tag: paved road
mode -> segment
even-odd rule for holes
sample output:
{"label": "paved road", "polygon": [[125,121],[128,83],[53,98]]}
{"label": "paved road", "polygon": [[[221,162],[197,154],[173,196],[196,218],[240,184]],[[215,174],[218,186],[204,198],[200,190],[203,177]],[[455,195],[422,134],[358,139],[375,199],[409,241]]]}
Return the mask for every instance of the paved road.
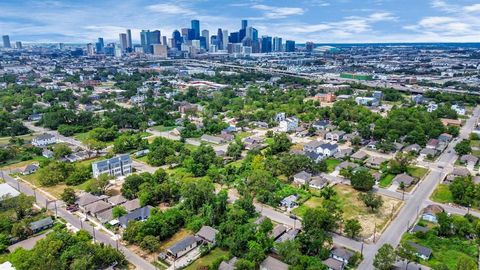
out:
{"label": "paved road", "polygon": [[456,144],[463,139],[467,139],[474,128],[478,120],[480,112],[480,108],[476,107],[472,115],[465,123],[460,132],[459,139],[451,142],[445,151],[441,154],[436,163],[437,166],[443,166],[437,170],[431,170],[424,180],[419,183],[417,188],[396,217],[374,245],[371,245],[364,249],[364,259],[357,269],[362,270],[369,270],[373,268],[373,260],[377,251],[382,245],[387,243],[397,247],[403,234],[407,231],[409,226],[416,220],[423,205],[428,202],[428,199],[439,183],[447,174],[451,172],[451,168],[458,157],[453,149]]}
{"label": "paved road", "polygon": [[57,201],[57,207],[55,207],[55,202],[49,202],[48,198],[42,193],[38,191],[36,192],[28,185],[22,182],[19,183],[17,180],[8,175],[8,172],[3,172],[3,177],[7,183],[21,192],[27,195],[36,197],[36,204],[42,207],[48,208],[54,212],[57,212],[58,216],[62,218],[67,222],[79,229],[83,229],[90,233],[98,241],[119,249],[125,256],[127,260],[140,270],[155,270],[156,268],[151,264],[119,243],[113,239],[107,234],[92,227],[89,223],[83,222],[77,217],[63,208],[64,203],[60,201]]}

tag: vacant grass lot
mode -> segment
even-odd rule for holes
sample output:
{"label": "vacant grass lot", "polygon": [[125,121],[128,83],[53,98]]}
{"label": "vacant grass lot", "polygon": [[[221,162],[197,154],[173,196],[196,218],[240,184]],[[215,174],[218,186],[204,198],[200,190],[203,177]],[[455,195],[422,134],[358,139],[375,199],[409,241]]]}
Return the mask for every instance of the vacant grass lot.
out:
{"label": "vacant grass lot", "polygon": [[[0,137],[0,145],[7,145],[12,137],[11,136],[8,136],[4,137]],[[16,138],[20,138],[24,140],[25,142],[30,141],[33,137],[33,135],[29,134],[24,135],[16,136]]]}
{"label": "vacant grass lot", "polygon": [[220,258],[225,258],[226,260],[229,256],[229,252],[221,249],[220,248],[216,248],[209,252],[210,253],[205,256],[200,258],[193,263],[186,267],[185,270],[209,269],[211,269],[206,267],[211,267],[211,266],[216,260]]}
{"label": "vacant grass lot", "polygon": [[390,186],[395,176],[396,175],[391,174],[387,174],[385,177],[381,178],[379,182],[379,186],[383,188],[386,188]]}
{"label": "vacant grass lot", "polygon": [[330,158],[325,160],[327,167],[327,172],[333,172],[335,170],[336,166],[337,166],[342,162],[336,159]]}
{"label": "vacant grass lot", "polygon": [[402,241],[411,241],[432,249],[432,256],[430,260],[426,261],[421,261],[421,263],[430,267],[433,267],[439,264],[444,264],[448,266],[448,269],[462,269],[457,267],[458,258],[469,258],[475,262],[478,257],[478,248],[474,241],[456,238],[444,238],[436,236],[433,232],[428,232],[425,237],[419,238],[414,234],[408,233],[404,235]]}
{"label": "vacant grass lot", "polygon": [[176,126],[167,126],[159,125],[161,126],[156,126],[152,127],[152,129],[159,132],[163,132],[170,131],[174,129],[175,129]]}
{"label": "vacant grass lot", "polygon": [[437,188],[432,195],[431,198],[433,201],[441,203],[452,203],[453,201],[453,196],[449,189],[449,186],[444,184],[439,184]]}
{"label": "vacant grass lot", "polygon": [[[397,212],[401,206],[401,201],[390,197],[382,196],[384,203],[380,210],[376,213],[372,213],[369,209],[365,207],[364,203],[358,199],[358,195],[360,192],[347,185],[336,185],[334,188],[338,195],[337,199],[343,212],[343,217],[345,220],[350,219],[358,219],[362,226],[361,237],[368,238],[373,236],[374,229],[375,225],[377,234],[382,231],[387,224],[391,214]],[[322,203],[322,198],[313,196],[300,206],[294,210],[294,213],[299,216],[303,216],[308,208],[312,208],[321,207]]]}
{"label": "vacant grass lot", "polygon": [[427,174],[428,170],[428,169],[420,167],[412,166],[414,167],[410,167],[407,169],[407,173],[413,177],[418,178],[416,179],[421,179]]}

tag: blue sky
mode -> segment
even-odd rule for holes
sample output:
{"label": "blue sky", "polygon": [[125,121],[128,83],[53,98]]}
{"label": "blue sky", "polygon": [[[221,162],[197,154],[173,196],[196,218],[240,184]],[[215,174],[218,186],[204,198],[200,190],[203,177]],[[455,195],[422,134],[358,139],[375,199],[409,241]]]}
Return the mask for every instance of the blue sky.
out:
{"label": "blue sky", "polygon": [[248,19],[250,24],[258,29],[260,35],[280,36],[286,39],[293,39],[299,42],[312,41],[320,43],[409,42],[480,42],[480,0],[292,0],[247,0],[241,1],[219,0],[160,1],[148,0],[26,0],[0,0],[0,34],[10,34],[12,41],[57,42],[93,42],[98,37],[103,37],[108,41],[117,41],[119,33],[131,27],[134,40],[138,40],[140,29],[160,29],[163,35],[170,37],[173,30],[190,26],[190,19],[200,19],[201,28],[216,32],[219,27],[227,29],[231,32],[240,29],[240,19]]}

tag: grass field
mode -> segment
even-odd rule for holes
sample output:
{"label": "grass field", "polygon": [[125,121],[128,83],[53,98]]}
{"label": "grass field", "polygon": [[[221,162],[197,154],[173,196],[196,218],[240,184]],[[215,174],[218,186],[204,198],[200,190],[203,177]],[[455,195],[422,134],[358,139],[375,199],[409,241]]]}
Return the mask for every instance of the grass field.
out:
{"label": "grass field", "polygon": [[[8,144],[10,140],[13,137],[9,136],[5,136],[7,137],[0,137],[0,145],[4,145]],[[16,136],[16,138],[20,138],[26,141],[30,141],[33,137],[33,135],[29,134],[24,135]]]}
{"label": "grass field", "polygon": [[174,129],[175,129],[176,126],[167,126],[159,125],[161,126],[156,126],[152,127],[152,129],[159,132],[163,132],[170,131]]}
{"label": "grass field", "polygon": [[444,184],[440,184],[434,192],[431,197],[432,200],[436,202],[443,203],[449,203],[453,202],[453,196],[449,189],[449,186]]}
{"label": "grass field", "polygon": [[450,270],[459,269],[464,269],[462,268],[457,268],[457,263],[460,258],[469,258],[475,262],[478,257],[478,248],[474,241],[470,241],[465,239],[451,238],[444,238],[436,236],[434,233],[427,233],[425,238],[419,238],[412,234],[409,233],[404,235],[402,241],[411,241],[432,249],[432,257],[427,261],[421,261],[421,263],[431,267],[440,264],[445,264]]}
{"label": "grass field", "polygon": [[379,186],[383,188],[386,188],[390,186],[395,176],[396,175],[391,174],[387,174],[385,177],[381,178],[381,180],[379,182]]}
{"label": "grass field", "polygon": [[200,258],[190,265],[183,269],[187,270],[208,269],[204,267],[211,267],[212,263],[216,261],[216,260],[220,258],[225,258],[226,260],[229,256],[229,252],[223,250],[219,248],[214,248],[210,253],[205,256]]}
{"label": "grass field", "polygon": [[328,159],[325,160],[325,161],[327,165],[327,172],[333,172],[335,170],[336,166],[337,166],[342,162],[336,159],[330,158]]}
{"label": "grass field", "polygon": [[[401,201],[390,197],[382,196],[384,203],[377,213],[373,213],[365,207],[364,203],[358,199],[359,192],[347,185],[336,185],[334,188],[338,195],[337,199],[343,212],[343,217],[345,220],[350,219],[357,219],[362,226],[362,230],[361,237],[370,238],[373,234],[375,225],[377,233],[383,230],[390,218],[391,214],[397,211],[401,205]],[[312,197],[303,204],[294,210],[295,214],[302,216],[308,208],[313,208],[320,207],[322,203],[322,199],[318,197]]]}
{"label": "grass field", "polygon": [[428,171],[428,169],[420,167],[412,166],[414,167],[410,167],[407,169],[407,173],[413,177],[418,178],[416,179],[421,179],[425,176]]}

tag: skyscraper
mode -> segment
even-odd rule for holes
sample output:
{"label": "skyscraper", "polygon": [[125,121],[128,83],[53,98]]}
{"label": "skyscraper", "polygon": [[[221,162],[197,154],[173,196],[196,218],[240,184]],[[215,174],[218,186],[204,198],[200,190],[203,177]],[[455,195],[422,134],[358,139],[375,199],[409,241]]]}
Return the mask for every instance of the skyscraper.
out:
{"label": "skyscraper", "polygon": [[312,42],[306,42],[306,43],[305,47],[307,52],[312,52],[315,47],[315,44]]}
{"label": "skyscraper", "polygon": [[95,46],[97,54],[105,53],[104,52],[104,39],[100,37],[99,36],[97,43],[96,41]]}
{"label": "skyscraper", "polygon": [[182,37],[179,31],[177,30],[175,30],[172,34],[173,46],[179,50],[181,50],[182,38]]}
{"label": "skyscraper", "polygon": [[131,52],[133,47],[132,41],[131,30],[129,29],[126,30],[127,38],[127,51]]}
{"label": "skyscraper", "polygon": [[248,20],[242,20],[241,22],[242,28],[240,29],[246,29],[248,25]]}
{"label": "skyscraper", "polygon": [[223,32],[221,28],[219,28],[217,32],[216,44],[213,45],[217,45],[217,49],[220,50],[224,49],[223,48]]}
{"label": "skyscraper", "polygon": [[223,50],[227,49],[228,41],[228,30],[223,30],[222,33],[222,42],[223,46],[222,48]]}
{"label": "skyscraper", "polygon": [[157,44],[161,44],[161,32],[159,30],[155,30],[155,31],[150,32],[149,37],[150,43],[149,43],[150,45]]}
{"label": "skyscraper", "polygon": [[87,46],[87,55],[90,56],[91,56],[95,55],[94,47],[92,43],[88,43]]}
{"label": "skyscraper", "polygon": [[122,51],[122,52],[126,52],[128,47],[127,45],[128,43],[127,38],[127,34],[123,33],[120,33],[119,35],[119,39],[120,47]]}
{"label": "skyscraper", "polygon": [[295,41],[291,40],[287,40],[285,44],[285,51],[288,52],[295,52]]}
{"label": "skyscraper", "polygon": [[150,39],[149,34],[150,36],[150,31],[148,30],[142,30],[140,34],[141,40],[141,46],[143,47],[144,53],[149,53],[150,51]]}
{"label": "skyscraper", "polygon": [[162,44],[164,45],[168,45],[167,42],[167,37],[166,36],[162,36]]}
{"label": "skyscraper", "polygon": [[11,46],[10,39],[8,35],[4,35],[2,36],[3,42],[3,47],[6,48],[11,48]]}
{"label": "skyscraper", "polygon": [[200,38],[200,24],[199,20],[192,20],[191,23],[191,29],[193,30],[194,34],[194,36],[192,40],[194,39],[196,40]]}
{"label": "skyscraper", "polygon": [[21,41],[17,41],[15,47],[17,48],[15,49],[21,50],[23,48],[22,43]]}
{"label": "skyscraper", "polygon": [[272,52],[272,37],[268,36],[262,36],[261,43],[261,52],[264,53],[268,53]]}
{"label": "skyscraper", "polygon": [[201,36],[205,38],[205,43],[206,43],[205,45],[207,50],[210,46],[210,42],[209,44],[210,39],[209,35],[209,31],[205,29],[206,30],[202,30],[201,35]]}
{"label": "skyscraper", "polygon": [[273,51],[276,52],[281,52],[282,50],[282,38],[278,37],[274,37],[273,40]]}

